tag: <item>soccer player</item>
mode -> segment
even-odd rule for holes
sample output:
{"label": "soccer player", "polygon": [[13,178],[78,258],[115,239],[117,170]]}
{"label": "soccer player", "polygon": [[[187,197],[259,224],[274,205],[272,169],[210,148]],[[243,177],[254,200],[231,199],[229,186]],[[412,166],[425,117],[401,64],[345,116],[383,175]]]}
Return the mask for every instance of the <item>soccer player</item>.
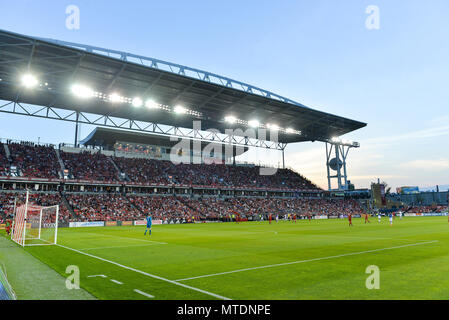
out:
{"label": "soccer player", "polygon": [[312,219],[312,218],[311,214],[308,214],[308,219],[310,223]]}
{"label": "soccer player", "polygon": [[6,223],[5,229],[6,231],[6,233],[9,237],[11,230],[11,220],[7,219],[5,223]]}
{"label": "soccer player", "polygon": [[149,214],[146,219],[147,220],[147,224],[146,229],[144,234],[145,236],[148,230],[149,230],[149,234],[150,236],[152,232],[151,227],[152,229],[152,218]]}
{"label": "soccer player", "polygon": [[371,223],[370,222],[368,218],[368,214],[365,214],[365,224],[367,223]]}
{"label": "soccer player", "polygon": [[280,222],[279,221],[279,217],[277,213],[276,215],[276,223]]}
{"label": "soccer player", "polygon": [[352,221],[352,215],[350,212],[348,215],[349,226],[353,226]]}
{"label": "soccer player", "polygon": [[268,218],[269,220],[269,224],[271,224],[272,218],[272,214],[270,213]]}
{"label": "soccer player", "polygon": [[381,223],[381,214],[379,211],[378,216],[378,223]]}
{"label": "soccer player", "polygon": [[295,215],[297,214],[293,214],[292,217],[294,223],[296,223],[297,216]]}
{"label": "soccer player", "polygon": [[393,215],[390,211],[389,216],[390,226],[394,225],[393,224]]}

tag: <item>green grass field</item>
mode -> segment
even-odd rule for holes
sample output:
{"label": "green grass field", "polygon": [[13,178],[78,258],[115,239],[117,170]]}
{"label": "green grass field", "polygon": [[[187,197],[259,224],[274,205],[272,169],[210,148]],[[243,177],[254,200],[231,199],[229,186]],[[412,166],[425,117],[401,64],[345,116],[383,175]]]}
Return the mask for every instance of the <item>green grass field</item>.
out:
{"label": "green grass field", "polygon": [[[59,229],[59,246],[27,247],[25,250],[64,276],[67,265],[77,265],[80,270],[80,283],[82,288],[98,299],[341,299],[449,299],[449,226],[446,217],[406,217],[390,226],[385,217],[380,225],[375,218],[367,225],[360,219],[354,219],[354,227],[350,228],[346,220],[323,220],[271,223],[261,222],[173,225],[153,226],[153,235],[144,237],[144,227],[115,227]],[[370,264],[380,268],[380,290],[368,290],[364,284],[368,276],[365,271]],[[35,281],[31,286],[39,286],[39,281]]]}

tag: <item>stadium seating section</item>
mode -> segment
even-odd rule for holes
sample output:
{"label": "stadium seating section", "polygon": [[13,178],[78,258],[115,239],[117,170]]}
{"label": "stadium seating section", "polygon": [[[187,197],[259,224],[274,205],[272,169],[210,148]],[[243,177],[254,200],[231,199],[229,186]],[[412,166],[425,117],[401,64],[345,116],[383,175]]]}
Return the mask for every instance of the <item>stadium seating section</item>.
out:
{"label": "stadium seating section", "polygon": [[111,161],[108,157],[100,153],[92,154],[88,152],[74,153],[61,152],[61,157],[64,163],[65,168],[69,170],[71,176],[76,179],[100,181],[119,181],[118,177],[118,173]]}
{"label": "stadium seating section", "polygon": [[42,146],[30,144],[29,145],[21,143],[12,143],[8,145],[11,154],[12,162],[18,169],[22,171],[23,175],[28,177],[45,178],[59,178],[58,172],[60,170],[55,151],[53,147],[47,146]]}
{"label": "stadium seating section", "polygon": [[[6,154],[4,145],[0,143],[0,175],[7,175],[11,166],[18,167],[19,176],[27,178],[58,179],[62,171],[61,161],[69,173],[69,180],[85,180],[99,182],[105,182],[168,185],[198,185],[212,187],[227,187],[298,190],[320,190],[317,186],[303,176],[289,169],[280,169],[273,175],[260,175],[258,166],[239,166],[216,164],[205,165],[193,164],[174,164],[168,161],[137,158],[109,157],[103,154],[86,152],[75,153],[59,151],[60,160],[53,146],[43,146],[25,142],[17,143],[8,142],[10,160]],[[177,196],[173,194],[146,194],[130,192],[126,194],[113,190],[92,192],[71,192],[49,191],[32,192],[30,201],[38,205],[48,206],[60,204],[60,222],[79,221],[126,221],[143,219],[148,213],[152,213],[154,219],[173,221],[183,221],[222,220],[233,215],[244,217],[265,217],[270,214],[288,215],[293,214],[300,216],[319,215],[360,214],[365,212],[357,200],[324,199],[317,196],[310,198],[243,197],[213,196],[193,197],[189,195]],[[0,220],[13,212],[14,202],[23,203],[25,193],[16,190],[12,192],[3,190],[0,194]]]}
{"label": "stadium seating section", "polygon": [[9,162],[5,153],[4,146],[4,144],[0,142],[0,176],[5,176],[8,174],[9,168]]}
{"label": "stadium seating section", "polygon": [[[174,184],[220,186],[254,188],[279,188],[309,190],[320,190],[317,186],[299,174],[289,169],[280,169],[273,175],[259,175],[260,168],[256,166],[236,166],[216,164],[205,165],[195,164],[174,164],[169,161],[135,158],[109,157],[100,153],[91,153],[86,151],[78,153],[60,152],[60,155],[64,165],[69,172],[69,177],[73,179],[109,182],[120,182],[119,172],[114,165],[114,162],[121,172],[125,173],[128,181],[132,182],[150,184]],[[3,144],[0,148],[0,173],[5,175],[11,165],[17,166],[23,177],[40,178],[58,178],[62,168],[59,163],[53,146],[41,146],[25,142],[7,144],[11,154],[11,164],[5,154]]]}

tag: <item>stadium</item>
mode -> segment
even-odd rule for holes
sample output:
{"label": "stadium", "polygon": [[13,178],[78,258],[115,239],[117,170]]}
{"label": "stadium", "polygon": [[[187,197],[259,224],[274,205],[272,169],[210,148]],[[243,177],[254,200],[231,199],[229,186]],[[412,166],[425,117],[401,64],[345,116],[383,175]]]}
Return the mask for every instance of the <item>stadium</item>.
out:
{"label": "stadium", "polygon": [[[447,280],[438,275],[447,274],[447,228],[448,196],[446,191],[424,203],[399,197],[387,197],[380,181],[369,190],[356,190],[348,178],[348,152],[364,146],[341,137],[365,127],[366,123],[317,110],[263,89],[209,72],[135,54],[64,41],[29,36],[0,29],[0,116],[18,115],[73,123],[75,127],[73,144],[62,141],[57,145],[31,141],[17,141],[4,136],[0,142],[0,198],[1,246],[0,298],[13,299],[190,300],[437,299],[447,298]],[[325,191],[299,172],[285,166],[284,151],[288,145],[312,141],[321,143],[325,152],[328,187]],[[282,162],[277,166],[241,162],[237,158],[257,148],[281,154]],[[375,265],[382,270],[382,290],[370,290],[366,284],[367,267]],[[96,128],[84,136],[79,136],[79,125],[92,125]],[[29,288],[32,277],[40,279]],[[153,221],[150,229],[147,224],[149,215]]]}

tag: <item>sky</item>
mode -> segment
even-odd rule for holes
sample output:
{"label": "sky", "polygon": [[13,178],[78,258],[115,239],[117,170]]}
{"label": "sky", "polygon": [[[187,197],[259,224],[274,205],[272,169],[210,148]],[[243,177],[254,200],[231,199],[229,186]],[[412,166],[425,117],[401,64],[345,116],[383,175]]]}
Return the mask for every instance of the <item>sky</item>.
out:
{"label": "sky", "polygon": [[[115,1],[68,1],[60,0],[48,1],[0,0],[0,29],[30,35],[87,44],[139,54],[209,71],[266,89],[316,109],[368,123],[366,127],[342,137],[360,142],[361,147],[350,151],[348,158],[348,177],[357,188],[366,188],[379,178],[393,188],[410,185],[424,187],[449,184],[449,78],[449,0],[420,1],[412,0],[369,0],[263,1],[259,0],[197,1],[145,1],[141,0]],[[73,143],[74,124],[0,113],[0,137],[53,143],[66,142]],[[322,187],[327,189],[325,145],[319,142],[290,144],[285,151],[286,165],[295,169]],[[78,6],[80,12],[79,29],[67,29],[66,24],[66,8],[70,5]],[[83,125],[80,136],[85,137],[92,128]],[[270,155],[272,162],[280,161],[280,154],[275,152]],[[372,11],[367,12],[368,6],[376,6],[378,15],[374,16]],[[265,151],[258,150],[256,155],[265,159]]]}

